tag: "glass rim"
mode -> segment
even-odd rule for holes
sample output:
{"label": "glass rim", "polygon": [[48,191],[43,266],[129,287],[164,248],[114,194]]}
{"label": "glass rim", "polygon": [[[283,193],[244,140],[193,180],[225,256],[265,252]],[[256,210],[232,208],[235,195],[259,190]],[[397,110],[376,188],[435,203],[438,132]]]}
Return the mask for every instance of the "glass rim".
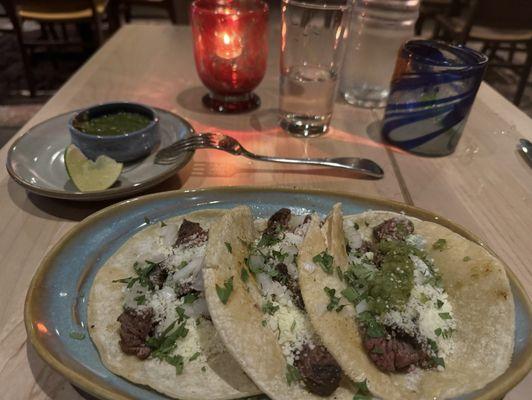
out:
{"label": "glass rim", "polygon": [[[489,60],[488,56],[480,52],[465,46],[452,44],[437,40],[414,39],[405,42],[401,48],[401,52],[418,62],[428,65],[446,68],[451,70],[474,69],[484,68]],[[445,60],[439,60],[432,57],[420,54],[414,51],[415,46],[429,47],[435,49],[447,50],[458,57],[458,62],[449,63]]]}
{"label": "glass rim", "polygon": [[[237,15],[259,13],[269,13],[269,6],[265,0],[247,0],[247,3],[252,6],[241,7],[241,4],[234,4],[232,0],[193,0],[190,6],[190,10],[194,11],[197,10],[203,13],[214,15]],[[224,9],[224,13],[220,11]]]}
{"label": "glass rim", "polygon": [[335,4],[327,3],[326,0],[323,0],[319,3],[314,3],[308,0],[282,0],[282,3],[287,4],[285,5],[293,4],[302,6],[306,8],[320,10],[339,10],[343,11],[347,10],[351,8],[351,2],[348,0],[345,1],[345,4]]}

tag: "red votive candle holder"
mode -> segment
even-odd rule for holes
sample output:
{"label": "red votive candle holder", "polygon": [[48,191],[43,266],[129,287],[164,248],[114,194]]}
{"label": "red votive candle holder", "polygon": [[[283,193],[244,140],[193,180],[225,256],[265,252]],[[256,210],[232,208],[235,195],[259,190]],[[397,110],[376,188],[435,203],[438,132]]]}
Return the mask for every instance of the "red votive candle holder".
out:
{"label": "red votive candle holder", "polygon": [[194,43],[194,54],[197,71],[201,80],[210,92],[202,98],[203,104],[209,109],[226,113],[234,113],[252,110],[260,107],[260,98],[252,92],[263,79],[266,69],[268,47],[267,28],[269,10],[267,4],[261,0],[195,0],[191,6],[191,21]]}

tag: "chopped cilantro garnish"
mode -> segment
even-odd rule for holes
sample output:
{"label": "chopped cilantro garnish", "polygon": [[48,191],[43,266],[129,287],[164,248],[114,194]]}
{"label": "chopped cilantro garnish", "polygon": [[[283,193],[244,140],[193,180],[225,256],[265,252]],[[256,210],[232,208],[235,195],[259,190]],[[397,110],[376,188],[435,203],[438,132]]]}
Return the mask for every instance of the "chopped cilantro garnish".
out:
{"label": "chopped cilantro garnish", "polygon": [[438,347],[435,341],[429,338],[427,338],[427,342],[429,345],[433,353],[437,354],[438,350]]}
{"label": "chopped cilantro garnish", "polygon": [[185,313],[185,309],[179,306],[177,307],[176,308],[176,313],[178,317],[178,323],[180,323],[187,319],[188,319],[188,317]]}
{"label": "chopped cilantro garnish", "polygon": [[433,272],[433,275],[423,281],[423,284],[428,284],[434,287],[438,287],[439,288],[443,287],[443,282],[441,276],[435,272]]}
{"label": "chopped cilantro garnish", "polygon": [[342,271],[340,267],[336,267],[337,274],[339,279],[343,282],[344,280],[344,276]]}
{"label": "chopped cilantro garnish", "polygon": [[161,359],[165,359],[176,347],[176,340],[179,338],[183,338],[187,336],[188,330],[185,326],[185,322],[181,323],[176,329],[175,326],[177,321],[173,321],[158,337],[150,337],[146,342],[148,346],[152,349],[152,356]]}
{"label": "chopped cilantro garnish", "polygon": [[440,318],[444,320],[452,319],[451,315],[447,312],[443,313],[439,313]]}
{"label": "chopped cilantro garnish", "polygon": [[242,281],[245,282],[247,282],[249,278],[249,274],[246,268],[242,268],[240,276]]}
{"label": "chopped cilantro garnish", "polygon": [[290,331],[293,332],[296,326],[296,321],[294,320],[291,325]]}
{"label": "chopped cilantro garnish", "polygon": [[436,366],[440,366],[444,368],[445,368],[445,363],[443,359],[444,358],[438,357],[432,357],[432,360],[435,365]]}
{"label": "chopped cilantro garnish", "polygon": [[193,354],[189,359],[189,361],[193,361],[197,359],[201,354],[200,352],[197,352]]}
{"label": "chopped cilantro garnish", "polygon": [[257,247],[269,247],[274,245],[280,242],[282,240],[276,235],[275,235],[264,233],[259,241],[257,245]]}
{"label": "chopped cilantro garnish", "polygon": [[184,366],[183,357],[179,355],[176,355],[172,356],[168,355],[164,357],[164,360],[168,363],[174,366],[176,370],[176,375],[180,375],[183,371]]}
{"label": "chopped cilantro garnish", "polygon": [[280,251],[272,250],[272,256],[280,263],[282,263],[288,255],[288,253],[284,253]]}
{"label": "chopped cilantro garnish", "polygon": [[442,336],[444,339],[448,339],[451,338],[452,334],[455,331],[451,328],[447,329],[442,331]]}
{"label": "chopped cilantro garnish", "polygon": [[160,227],[164,227],[168,225],[163,221],[160,221]]}
{"label": "chopped cilantro garnish", "polygon": [[77,332],[73,331],[69,333],[69,337],[76,340],[81,340],[85,339],[86,335],[84,333],[80,332]]}
{"label": "chopped cilantro garnish", "polygon": [[328,251],[324,251],[319,254],[313,257],[313,262],[317,264],[329,275],[333,273],[333,256],[330,255],[326,252]]}
{"label": "chopped cilantro garnish", "polygon": [[301,376],[297,368],[289,364],[287,364],[287,366],[286,379],[289,386],[293,383],[298,382],[301,378]]}
{"label": "chopped cilantro garnish", "polygon": [[138,262],[134,262],[133,268],[137,275],[137,277],[132,277],[124,278],[111,281],[114,282],[127,283],[127,288],[131,288],[137,281],[141,286],[149,288],[152,291],[154,287],[149,277],[151,273],[157,264],[146,260],[147,267],[142,268]]}
{"label": "chopped cilantro garnish", "polygon": [[248,267],[250,272],[255,276],[259,273],[263,273],[268,275],[273,278],[274,277],[278,276],[279,272],[276,268],[271,268],[265,265],[261,266],[256,266],[251,264],[251,262],[249,258],[245,258],[244,261],[245,265]]}
{"label": "chopped cilantro garnish", "polygon": [[368,336],[374,338],[382,337],[386,334],[384,328],[369,311],[364,311],[357,316],[358,321],[365,327]]}
{"label": "chopped cilantro garnish", "polygon": [[228,252],[232,254],[232,247],[230,243],[226,242],[225,241],[225,245],[226,247]]}
{"label": "chopped cilantro garnish", "polygon": [[267,323],[267,321],[266,320],[262,320],[261,323],[263,327],[265,327]]}
{"label": "chopped cilantro garnish", "polygon": [[195,302],[198,298],[199,297],[199,293],[197,292],[190,292],[183,297],[184,301],[184,304],[191,304]]}
{"label": "chopped cilantro garnish", "polygon": [[223,287],[216,285],[216,291],[220,300],[223,304],[227,304],[228,301],[233,289],[233,277],[229,277],[224,283]]}
{"label": "chopped cilantro garnish", "polygon": [[134,298],[135,302],[136,300],[137,305],[142,305],[144,304],[146,299],[145,295],[141,295]]}
{"label": "chopped cilantro garnish", "polygon": [[451,328],[443,330],[444,329],[438,328],[433,332],[437,335],[435,336],[440,336],[445,339],[449,339],[451,337],[454,330]]}
{"label": "chopped cilantro garnish", "polygon": [[202,372],[206,372],[206,367],[204,366],[201,368]]}
{"label": "chopped cilantro garnish", "polygon": [[272,315],[277,311],[279,310],[279,306],[275,306],[272,302],[268,300],[266,303],[263,303],[262,308],[262,312],[267,314]]}
{"label": "chopped cilantro garnish", "polygon": [[374,274],[373,272],[362,264],[356,263],[352,262],[354,263],[350,263],[348,270],[343,274],[349,284],[364,283],[372,278]]}
{"label": "chopped cilantro garnish", "polygon": [[126,278],[123,278],[111,281],[113,282],[111,283],[125,283],[127,284],[127,288],[131,288],[136,281],[138,281],[138,278],[130,277]]}
{"label": "chopped cilantro garnish", "polygon": [[188,261],[182,260],[184,261],[180,261],[182,262],[177,266],[178,270],[180,270],[187,266],[189,263]]}
{"label": "chopped cilantro garnish", "polygon": [[463,259],[464,262],[467,262],[471,260],[471,257],[467,256],[466,255]]}
{"label": "chopped cilantro garnish", "polygon": [[153,284],[149,278],[153,270],[157,265],[157,264],[147,260],[144,262],[148,265],[144,268],[141,268],[139,264],[135,263],[133,267],[138,276],[138,281],[140,285],[144,287],[148,287],[151,290],[153,290]]}
{"label": "chopped cilantro garnish", "polygon": [[341,298],[335,295],[336,291],[335,289],[327,288],[329,287],[324,287],[325,292],[329,298],[329,303],[327,306],[327,310],[329,311],[336,310],[336,312],[340,312],[345,306],[346,305],[339,305]]}
{"label": "chopped cilantro garnish", "polygon": [[356,222],[355,221],[353,225],[355,229],[355,230],[359,230],[359,224]]}
{"label": "chopped cilantro garnish", "polygon": [[423,304],[427,303],[430,299],[426,294],[422,292],[423,293],[420,293],[419,299],[422,304]]}
{"label": "chopped cilantro garnish", "polygon": [[355,305],[359,303],[361,297],[359,293],[353,288],[351,287],[347,287],[347,288],[341,291],[341,293],[347,300]]}
{"label": "chopped cilantro garnish", "polygon": [[442,309],[441,308],[444,304],[444,302],[438,299],[436,303],[438,309]]}
{"label": "chopped cilantro garnish", "polygon": [[357,389],[357,393],[354,395],[353,400],[371,400],[372,398],[371,394],[367,386],[367,383],[365,379],[364,381],[358,382],[354,382],[355,385]]}
{"label": "chopped cilantro garnish", "polygon": [[435,251],[436,250],[442,251],[447,248],[447,241],[444,239],[441,238],[437,240],[437,241],[433,243],[432,247]]}

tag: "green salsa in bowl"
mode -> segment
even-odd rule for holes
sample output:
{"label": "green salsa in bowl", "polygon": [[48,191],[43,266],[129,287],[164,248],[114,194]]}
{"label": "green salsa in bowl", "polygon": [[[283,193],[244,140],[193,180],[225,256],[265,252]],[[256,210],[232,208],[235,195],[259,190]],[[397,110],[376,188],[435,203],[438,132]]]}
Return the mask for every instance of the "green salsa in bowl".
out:
{"label": "green salsa in bowl", "polygon": [[106,155],[120,162],[133,161],[149,154],[159,139],[158,124],[159,120],[153,108],[137,103],[121,102],[113,102],[90,107],[75,114],[68,124],[72,141],[88,158],[95,159],[100,155]]}

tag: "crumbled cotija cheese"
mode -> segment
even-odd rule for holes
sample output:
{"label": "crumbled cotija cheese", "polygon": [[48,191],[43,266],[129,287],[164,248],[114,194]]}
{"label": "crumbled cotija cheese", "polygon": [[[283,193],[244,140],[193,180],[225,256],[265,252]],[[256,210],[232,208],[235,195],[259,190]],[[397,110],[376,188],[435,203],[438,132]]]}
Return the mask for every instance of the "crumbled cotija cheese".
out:
{"label": "crumbled cotija cheese", "polygon": [[308,316],[295,306],[286,294],[277,301],[271,303],[279,308],[273,315],[265,314],[268,327],[277,335],[277,339],[289,364],[293,364],[294,360],[294,354],[298,352],[302,347],[304,343],[311,341],[313,336],[313,331]]}
{"label": "crumbled cotija cheese", "polygon": [[156,332],[159,333],[163,332],[171,323],[175,321],[177,317],[175,309],[179,302],[173,289],[167,286],[163,286],[160,290],[156,290],[146,304],[154,309],[155,319],[158,323],[156,327]]}
{"label": "crumbled cotija cheese", "polygon": [[358,229],[356,229],[352,220],[344,219],[343,222],[343,227],[347,241],[349,245],[352,249],[357,249],[361,247],[362,243],[362,238],[361,234]]}
{"label": "crumbled cotija cheese", "polygon": [[[258,273],[257,279],[262,295],[263,304],[270,301],[273,307],[278,308],[272,315],[264,312],[264,320],[267,326],[276,336],[288,363],[292,365],[295,361],[294,357],[306,342],[311,346],[314,335],[308,316],[293,303],[287,287],[275,281],[265,273]],[[272,255],[274,251],[286,254],[283,262],[286,266],[288,274],[294,279],[298,279],[296,260],[299,246],[303,243],[304,235],[309,226],[308,222],[297,227],[294,232],[286,231],[281,233],[280,241],[262,250]],[[278,262],[274,257],[260,257],[253,257],[253,262],[263,262],[267,269],[274,270]],[[256,246],[260,239],[255,242]]]}

